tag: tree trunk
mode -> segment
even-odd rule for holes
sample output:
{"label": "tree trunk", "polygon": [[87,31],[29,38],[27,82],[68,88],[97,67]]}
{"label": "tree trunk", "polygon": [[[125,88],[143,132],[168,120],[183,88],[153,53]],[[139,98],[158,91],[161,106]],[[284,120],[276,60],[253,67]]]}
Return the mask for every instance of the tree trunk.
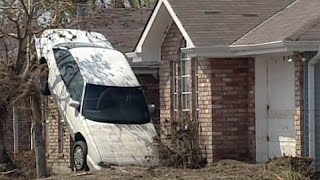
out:
{"label": "tree trunk", "polygon": [[35,152],[36,157],[36,161],[37,175],[38,178],[47,177],[47,168],[45,150],[45,138],[43,133],[42,122],[41,99],[39,94],[36,94],[31,97],[32,110],[33,118],[33,136],[34,144],[33,144]]}

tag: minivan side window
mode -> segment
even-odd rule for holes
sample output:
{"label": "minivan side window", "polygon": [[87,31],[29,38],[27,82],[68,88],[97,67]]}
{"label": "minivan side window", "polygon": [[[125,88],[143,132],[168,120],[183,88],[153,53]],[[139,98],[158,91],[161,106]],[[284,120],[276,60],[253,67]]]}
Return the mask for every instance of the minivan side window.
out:
{"label": "minivan side window", "polygon": [[68,50],[64,49],[54,49],[54,54],[57,65],[61,76],[72,99],[77,101],[80,102],[81,100],[84,83],[84,81],[79,69],[79,68],[74,58]]}

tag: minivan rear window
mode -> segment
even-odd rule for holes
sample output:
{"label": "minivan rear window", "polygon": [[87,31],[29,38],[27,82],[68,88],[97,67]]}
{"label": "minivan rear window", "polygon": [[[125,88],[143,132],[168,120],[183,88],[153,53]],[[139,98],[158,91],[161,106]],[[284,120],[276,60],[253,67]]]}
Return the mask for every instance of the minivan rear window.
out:
{"label": "minivan rear window", "polygon": [[86,84],[85,95],[83,105],[83,116],[90,120],[109,123],[122,124],[142,124],[150,122],[150,117],[147,104],[141,87],[111,87],[98,85]]}

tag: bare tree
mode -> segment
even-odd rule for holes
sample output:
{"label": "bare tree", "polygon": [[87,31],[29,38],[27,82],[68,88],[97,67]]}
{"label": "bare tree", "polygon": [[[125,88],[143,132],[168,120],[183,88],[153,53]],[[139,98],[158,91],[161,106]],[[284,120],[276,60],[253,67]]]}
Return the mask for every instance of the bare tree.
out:
{"label": "bare tree", "polygon": [[[10,108],[22,100],[31,99],[27,102],[32,111],[33,134],[34,146],[36,157],[37,177],[43,177],[47,176],[47,172],[45,152],[45,139],[42,126],[43,121],[41,112],[40,78],[43,74],[45,66],[39,64],[36,57],[34,47],[33,37],[48,28],[64,27],[65,24],[70,22],[75,11],[75,5],[76,1],[64,0],[0,0],[0,40],[5,43],[0,44],[0,54],[6,54],[0,61],[0,128],[2,128],[2,124],[7,116]],[[3,153],[4,148],[0,138],[0,153]],[[3,129],[0,129],[0,137],[3,138]]]}

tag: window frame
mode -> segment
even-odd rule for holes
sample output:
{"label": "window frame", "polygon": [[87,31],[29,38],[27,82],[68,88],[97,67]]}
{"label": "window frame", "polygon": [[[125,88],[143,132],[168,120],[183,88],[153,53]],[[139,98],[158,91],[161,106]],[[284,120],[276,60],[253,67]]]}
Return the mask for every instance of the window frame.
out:
{"label": "window frame", "polygon": [[179,83],[179,64],[176,62],[172,61],[172,77],[171,77],[173,81],[172,85],[173,87],[173,97],[172,95],[173,101],[173,111],[174,115],[173,116],[176,121],[179,115]]}
{"label": "window frame", "polygon": [[[191,71],[192,65],[191,58],[188,57],[187,54],[183,53],[181,53],[181,96],[182,108],[182,112],[191,112],[192,106],[191,108],[192,104],[191,102],[192,100],[192,69]],[[184,69],[189,68],[189,74],[185,74],[182,72],[188,72]],[[184,97],[187,96],[188,102],[183,102],[185,101]],[[187,62],[189,63],[186,63]]]}

